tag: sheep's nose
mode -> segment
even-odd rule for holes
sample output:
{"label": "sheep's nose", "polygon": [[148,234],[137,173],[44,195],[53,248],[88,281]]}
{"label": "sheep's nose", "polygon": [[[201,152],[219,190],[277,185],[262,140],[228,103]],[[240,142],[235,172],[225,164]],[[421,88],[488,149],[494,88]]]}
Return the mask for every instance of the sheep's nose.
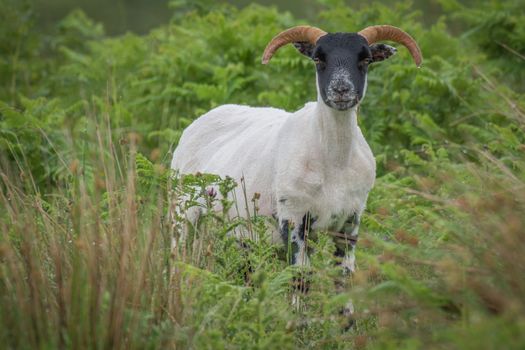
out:
{"label": "sheep's nose", "polygon": [[351,90],[349,86],[345,84],[342,84],[334,86],[333,90],[337,93],[341,95],[343,95],[347,93]]}

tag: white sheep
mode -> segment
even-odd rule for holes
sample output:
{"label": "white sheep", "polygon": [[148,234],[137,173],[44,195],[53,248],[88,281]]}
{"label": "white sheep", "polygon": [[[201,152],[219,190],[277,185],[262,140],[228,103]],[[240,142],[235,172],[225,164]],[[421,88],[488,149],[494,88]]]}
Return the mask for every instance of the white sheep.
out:
{"label": "white sheep", "polygon": [[419,67],[422,57],[416,42],[406,33],[396,27],[383,25],[368,27],[358,33],[327,33],[315,27],[301,26],[289,29],[276,36],[268,45],[263,55],[263,64],[267,63],[278,48],[291,42],[303,54],[312,59],[316,64],[317,102],[310,102],[293,114],[276,108],[261,108],[236,105],[225,105],[215,108],[194,121],[184,132],[174,153],[171,167],[183,173],[204,172],[230,176],[238,180],[244,177],[248,197],[260,192],[259,214],[278,217],[280,236],[284,242],[290,244],[293,252],[290,256],[290,263],[302,265],[307,263],[305,244],[305,228],[338,232],[341,239],[336,240],[338,255],[343,256],[343,266],[350,271],[354,271],[354,248],[357,238],[359,220],[365,207],[368,194],[374,183],[376,167],[374,157],[357,123],[357,107],[365,95],[368,64],[386,59],[395,53],[396,49],[388,45],[375,43],[382,40],[399,42],[408,48]]}

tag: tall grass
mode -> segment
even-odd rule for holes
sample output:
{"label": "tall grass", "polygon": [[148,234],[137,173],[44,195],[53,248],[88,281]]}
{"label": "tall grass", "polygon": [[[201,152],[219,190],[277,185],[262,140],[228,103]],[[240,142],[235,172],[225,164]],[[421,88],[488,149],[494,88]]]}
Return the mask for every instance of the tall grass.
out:
{"label": "tall grass", "polygon": [[[138,203],[134,166],[119,167],[114,156],[115,146],[106,135],[98,134],[100,158],[89,160],[96,176],[91,179],[85,176],[85,169],[76,161],[70,164],[71,178],[65,187],[55,193],[41,194],[32,184],[31,173],[26,173],[22,163],[19,169],[9,169],[4,159],[1,175],[3,188],[1,196],[3,213],[2,228],[2,316],[4,338],[15,347],[25,348],[46,347],[123,347],[133,344],[151,330],[144,330],[143,322],[155,324],[165,313],[175,315],[176,306],[166,292],[173,289],[172,267],[169,263],[169,251],[163,247],[166,233],[162,228],[162,192],[160,188],[148,198],[148,206]],[[132,142],[129,151],[129,165],[134,163],[134,147]],[[25,179],[13,174],[25,173]]]}
{"label": "tall grass", "polygon": [[[2,188],[0,193],[2,232],[0,240],[1,340],[10,348],[154,348],[221,347],[248,339],[258,348],[271,347],[274,341],[289,348],[292,338],[287,333],[285,325],[290,317],[286,315],[287,302],[285,297],[274,299],[276,295],[285,296],[290,274],[276,268],[276,248],[261,241],[247,253],[240,249],[235,239],[226,237],[227,229],[238,226],[240,222],[211,212],[203,217],[198,228],[181,250],[173,250],[172,239],[176,234],[168,208],[174,201],[182,203],[177,196],[188,195],[199,205],[197,200],[206,196],[207,185],[216,184],[217,177],[203,175],[189,178],[178,185],[161,165],[154,165],[136,153],[137,135],[131,134],[119,144],[114,143],[106,123],[98,123],[94,117],[96,132],[92,139],[99,146],[68,164],[70,175],[54,193],[40,193],[22,159],[18,160],[16,168],[4,156],[0,173]],[[264,271],[245,279],[251,255],[253,267],[275,273],[268,282]],[[222,191],[229,191],[234,183],[227,179],[219,184]],[[252,225],[263,227],[255,220]],[[93,175],[86,174],[87,167]]]}

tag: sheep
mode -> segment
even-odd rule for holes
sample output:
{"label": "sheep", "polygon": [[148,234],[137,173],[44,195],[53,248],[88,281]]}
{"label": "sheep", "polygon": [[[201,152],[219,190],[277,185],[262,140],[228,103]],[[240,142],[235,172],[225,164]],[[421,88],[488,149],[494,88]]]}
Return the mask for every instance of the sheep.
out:
{"label": "sheep", "polygon": [[369,26],[357,33],[328,33],[318,28],[307,26],[297,26],[284,31],[272,39],[264,51],[262,63],[267,64],[278,49],[289,43],[315,63],[316,71],[317,101],[306,103],[304,107],[293,113],[270,107],[253,107],[229,104],[217,107],[197,119],[185,130],[173,155],[171,167],[182,173],[204,172],[230,176],[238,180],[243,176],[249,199],[255,193],[260,193],[259,214],[277,217],[278,234],[283,242],[291,248],[289,263],[297,265],[308,265],[308,260],[305,239],[306,228],[335,232],[337,250],[336,254],[342,258],[342,266],[349,272],[354,271],[354,248],[357,240],[360,218],[364,210],[368,195],[375,181],[376,168],[374,156],[358,125],[357,110],[365,95],[367,83],[367,70],[369,65],[387,59],[397,51],[394,47],[376,42],[388,39],[402,44],[409,50],[418,68],[422,60],[421,52],[415,40],[399,28],[387,25]]}

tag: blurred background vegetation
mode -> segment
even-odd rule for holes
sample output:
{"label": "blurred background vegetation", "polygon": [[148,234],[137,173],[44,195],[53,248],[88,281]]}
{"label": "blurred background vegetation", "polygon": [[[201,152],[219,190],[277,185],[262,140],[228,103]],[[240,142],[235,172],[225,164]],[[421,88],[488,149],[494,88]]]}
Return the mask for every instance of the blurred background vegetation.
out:
{"label": "blurred background vegetation", "polygon": [[[522,0],[357,2],[340,0],[223,2],[209,0],[127,1],[0,0],[0,299],[0,343],[9,348],[341,348],[415,349],[422,348],[522,349],[525,345],[525,105],[525,7]],[[218,200],[205,192],[208,185],[218,182],[226,193],[233,184],[211,176],[191,177],[184,182],[168,181],[170,156],[184,128],[204,112],[224,102],[295,109],[316,98],[313,65],[292,48],[283,48],[268,67],[260,65],[260,56],[267,42],[282,29],[305,22],[330,31],[355,31],[372,24],[387,23],[401,27],[417,39],[425,56],[422,69],[415,68],[404,48],[392,59],[370,68],[368,94],[360,109],[360,125],[376,156],[379,174],[363,219],[358,254],[358,270],[342,293],[336,293],[333,281],[342,278],[333,265],[333,243],[323,234],[313,244],[313,285],[304,310],[294,311],[289,302],[289,284],[294,271],[283,262],[281,249],[265,241],[265,227],[259,217],[246,221],[220,213],[206,216],[186,246],[172,252],[170,210],[181,194],[204,197],[207,206]],[[347,333],[337,312],[350,296],[357,308],[357,324]],[[238,225],[246,225],[253,234],[244,251],[225,233]]]}
{"label": "blurred background vegetation", "polygon": [[[92,0],[35,0],[35,12],[39,13],[37,23],[42,28],[50,28],[58,21],[75,9],[81,9],[92,19],[103,24],[107,34],[112,35],[122,34],[128,31],[140,34],[145,34],[155,27],[169,21],[172,15],[168,0],[118,0],[114,1]],[[275,6],[281,11],[288,11],[298,18],[314,19],[317,13],[323,9],[323,3],[316,0],[291,0],[287,1],[277,0],[262,0],[258,1],[242,0],[227,1],[219,0],[219,2],[232,5],[238,8],[242,8],[254,3],[267,6]],[[413,8],[422,11],[422,20],[426,23],[431,24],[443,13],[442,8],[437,1],[426,0],[414,2]],[[367,5],[362,2],[356,1],[346,1],[347,6],[358,9]],[[470,0],[460,0],[459,3],[471,6],[474,2]],[[390,2],[382,0],[376,2],[386,4]]]}

